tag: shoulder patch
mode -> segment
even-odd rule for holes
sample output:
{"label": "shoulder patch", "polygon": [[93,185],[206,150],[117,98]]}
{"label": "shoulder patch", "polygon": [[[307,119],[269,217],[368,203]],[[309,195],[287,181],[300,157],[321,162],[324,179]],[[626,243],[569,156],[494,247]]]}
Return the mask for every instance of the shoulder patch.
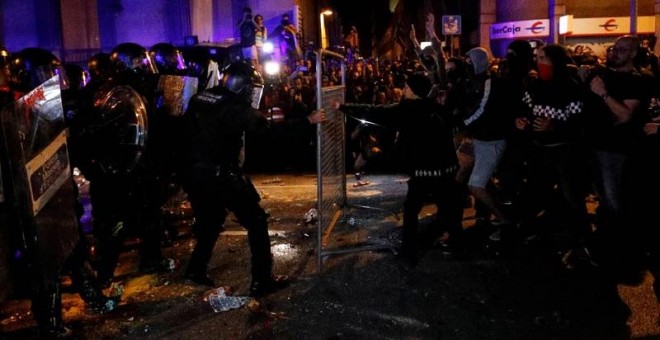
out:
{"label": "shoulder patch", "polygon": [[223,95],[219,94],[214,94],[207,91],[205,91],[197,95],[196,100],[206,103],[211,104],[216,104],[223,100]]}

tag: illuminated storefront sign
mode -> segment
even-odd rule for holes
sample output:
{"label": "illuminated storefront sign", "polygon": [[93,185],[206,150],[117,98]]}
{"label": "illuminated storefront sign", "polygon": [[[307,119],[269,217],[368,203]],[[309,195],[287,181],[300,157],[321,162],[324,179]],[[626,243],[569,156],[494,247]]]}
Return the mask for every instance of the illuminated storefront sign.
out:
{"label": "illuminated storefront sign", "polygon": [[490,28],[490,39],[503,39],[526,38],[532,38],[547,37],[549,34],[549,28],[550,24],[548,19],[541,19],[537,20],[532,20],[508,22],[492,24]]}
{"label": "illuminated storefront sign", "polygon": [[[561,17],[560,24],[560,34],[564,34],[568,36],[589,36],[612,35],[622,35],[630,33],[630,17],[613,17],[591,18],[574,18],[570,16]],[[655,16],[643,16],[637,18],[637,34],[651,34],[655,33]]]}

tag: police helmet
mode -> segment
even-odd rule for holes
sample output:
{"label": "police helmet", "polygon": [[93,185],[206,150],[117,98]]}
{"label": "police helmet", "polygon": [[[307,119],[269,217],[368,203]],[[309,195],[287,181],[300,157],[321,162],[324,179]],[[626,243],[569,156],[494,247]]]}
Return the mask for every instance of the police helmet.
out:
{"label": "police helmet", "polygon": [[4,90],[5,92],[9,87],[9,58],[10,54],[4,47],[0,46],[0,91]]}
{"label": "police helmet", "polygon": [[105,81],[111,77],[113,68],[111,57],[109,53],[97,53],[89,59],[87,65],[89,72],[91,80],[100,82]]}
{"label": "police helmet", "polygon": [[227,89],[229,91],[237,95],[244,97],[254,108],[258,108],[264,88],[264,82],[262,77],[258,71],[247,61],[237,61],[229,64],[222,70],[220,78],[220,85]]}
{"label": "police helmet", "polygon": [[187,73],[190,76],[201,78],[205,78],[207,76],[208,66],[211,61],[211,55],[208,49],[202,46],[194,46],[183,50],[183,56],[185,60],[186,65]]}
{"label": "police helmet", "polygon": [[110,56],[115,73],[134,73],[139,75],[152,74],[158,73],[156,68],[147,51],[144,47],[136,43],[128,42],[117,45],[111,52]]}
{"label": "police helmet", "polygon": [[177,75],[182,73],[185,71],[186,67],[182,54],[176,47],[169,43],[159,43],[152,46],[149,50],[149,56],[156,66],[160,74],[164,74]]}
{"label": "police helmet", "polygon": [[88,71],[82,67],[76,64],[66,63],[64,66],[69,83],[69,89],[75,90],[79,90],[85,87],[89,83],[90,77]]}
{"label": "police helmet", "polygon": [[68,82],[66,78],[66,74],[58,58],[45,49],[31,47],[33,48],[26,48],[17,53],[12,56],[9,66],[10,76],[10,86],[15,90],[22,92],[28,92],[36,88],[55,75],[59,75],[61,89],[68,89]]}

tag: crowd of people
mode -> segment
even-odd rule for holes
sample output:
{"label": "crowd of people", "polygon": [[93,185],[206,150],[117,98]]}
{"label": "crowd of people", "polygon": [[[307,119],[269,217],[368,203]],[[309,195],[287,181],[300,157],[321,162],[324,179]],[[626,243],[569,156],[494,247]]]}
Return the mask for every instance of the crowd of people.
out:
{"label": "crowd of people", "polygon": [[[461,57],[446,57],[436,36],[433,17],[429,16],[425,26],[427,35],[432,37],[433,46],[421,50],[413,27],[411,35],[418,58],[389,61],[356,57],[349,61],[346,71],[346,105],[340,107],[347,116],[348,171],[355,171],[355,186],[368,185],[364,172],[409,172],[414,180],[421,169],[411,169],[409,145],[437,145],[432,141],[406,141],[407,119],[395,119],[414,95],[434,103],[432,109],[451,131],[457,164],[454,178],[462,190],[445,190],[444,196],[455,191],[455,201],[465,206],[467,196],[474,201],[479,221],[493,228],[488,239],[493,242],[514,238],[527,242],[560,230],[570,233],[570,246],[563,255],[563,264],[569,268],[585,264],[604,267],[620,274],[633,272],[645,261],[657,255],[651,240],[657,239],[649,213],[657,202],[635,192],[658,187],[653,152],[659,146],[658,87],[659,59],[635,37],[625,36],[614,41],[603,56],[554,44],[533,47],[525,40],[511,42],[504,59],[492,58],[484,48],[476,47]],[[316,107],[314,60],[299,59],[294,69],[285,68],[280,76],[272,81],[262,111],[274,118],[273,111],[284,122]],[[322,87],[340,84],[339,66],[323,62]],[[313,142],[309,134],[302,142],[291,139],[295,132],[284,132],[291,144],[282,147],[290,151]],[[414,215],[419,187],[411,182],[408,215]],[[313,165],[313,150],[292,153],[297,160],[304,156]],[[586,199],[597,201],[598,209],[596,215],[587,213]],[[460,248],[460,237],[454,237],[455,242],[446,241],[445,248]],[[428,91],[417,76],[423,73],[430,81]],[[540,228],[551,218],[556,228]],[[433,158],[434,152],[426,152],[422,157]],[[455,226],[445,225],[445,230],[457,230]]]}
{"label": "crowd of people", "polygon": [[[658,240],[652,210],[658,203],[657,198],[638,193],[658,191],[656,152],[660,145],[658,108],[658,58],[634,36],[624,36],[615,40],[602,59],[574,55],[564,46],[549,43],[534,49],[525,40],[511,42],[504,59],[492,59],[483,47],[472,48],[463,58],[445,58],[434,30],[433,15],[428,15],[426,29],[433,42],[433,48],[419,49],[414,30],[410,33],[420,58],[408,62],[401,73],[398,62],[380,64],[377,72],[371,62],[356,62],[349,67],[346,105],[339,107],[347,114],[367,121],[373,138],[355,139],[362,141],[356,168],[368,167],[371,160],[388,153],[392,162],[402,164],[411,177],[404,212],[403,257],[412,262],[417,262],[415,239],[420,200],[438,202],[439,234],[448,230],[450,237],[439,244],[450,252],[465,252],[458,219],[452,219],[451,206],[464,207],[466,195],[474,199],[479,221],[491,229],[490,242],[508,240],[527,242],[561,232],[571,235],[561,261],[568,268],[587,266],[598,267],[617,278],[632,277],[648,265],[657,272]],[[430,122],[409,130],[427,118],[416,115],[421,111],[436,117],[445,124],[427,132]],[[447,153],[441,142],[432,140],[445,134],[446,127],[452,131],[454,153]],[[450,190],[440,184],[447,175],[457,182],[461,190]],[[418,100],[428,100],[434,105],[415,109],[407,107]],[[588,214],[586,200],[596,200],[598,208],[595,214]],[[398,148],[404,150],[404,159],[396,157]],[[420,73],[426,76],[428,84],[416,77]],[[454,157],[456,163],[455,172],[450,164]],[[403,100],[396,94],[403,91]]]}
{"label": "crowd of people", "polygon": [[[466,205],[466,197],[471,197],[477,210],[479,222],[490,227],[489,241],[516,240],[527,242],[561,231],[571,235],[561,261],[568,269],[586,265],[600,267],[616,276],[632,275],[645,265],[657,266],[657,237],[651,212],[658,200],[637,193],[659,190],[654,152],[660,145],[658,108],[658,58],[634,36],[617,38],[601,58],[587,52],[571,51],[562,45],[550,44],[534,48],[525,40],[511,42],[505,58],[492,58],[484,48],[476,47],[461,57],[446,58],[435,32],[433,17],[429,16],[426,25],[427,34],[432,37],[433,46],[421,50],[413,28],[411,35],[418,58],[380,62],[376,59],[355,58],[347,65],[346,104],[339,108],[347,115],[349,170],[356,173],[356,186],[368,185],[364,172],[407,172],[411,177],[404,213],[404,255],[414,263],[417,259],[413,238],[417,231],[416,215],[422,202],[438,202],[440,229],[435,234],[453,230],[454,236],[440,243],[447,252],[463,251],[458,218],[451,219]],[[283,110],[285,119],[297,103],[309,108],[315,107],[315,76],[308,70],[286,73],[273,85],[275,105]],[[339,68],[332,64],[324,64],[322,86],[339,85]],[[425,129],[434,125],[413,114],[420,111],[431,113],[445,124],[430,132]],[[444,135],[445,127],[452,131],[453,153],[446,153],[441,141],[432,139]],[[411,100],[431,100],[432,106],[410,109]],[[596,214],[587,213],[587,200],[596,200],[598,207]],[[443,179],[449,175],[455,180],[460,189],[449,189]],[[456,162],[455,173],[447,173],[453,158]],[[423,73],[430,83],[418,78]]]}

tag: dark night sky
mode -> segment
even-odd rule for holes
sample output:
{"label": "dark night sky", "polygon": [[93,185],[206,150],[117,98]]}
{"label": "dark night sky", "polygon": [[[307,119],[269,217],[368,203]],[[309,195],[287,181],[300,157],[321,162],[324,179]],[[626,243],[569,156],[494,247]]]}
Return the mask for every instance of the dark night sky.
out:
{"label": "dark night sky", "polygon": [[328,5],[338,12],[340,23],[343,28],[342,34],[345,34],[351,26],[355,25],[360,33],[361,43],[363,50],[371,45],[370,40],[371,32],[375,32],[376,37],[382,35],[392,15],[389,9],[389,0],[330,0]]}
{"label": "dark night sky", "polygon": [[[389,0],[327,0],[327,4],[338,13],[344,33],[353,25],[357,26],[360,36],[363,50],[371,48],[370,37],[372,31],[377,38],[382,35],[393,15],[389,10]],[[479,0],[400,0],[400,5],[404,5],[405,21],[415,23],[418,30],[418,35],[423,32],[424,22],[424,14],[427,10],[425,6],[430,6],[436,17],[436,22],[440,22],[441,15],[462,15],[463,31],[462,39],[464,45],[469,43],[469,34],[478,28]]]}

